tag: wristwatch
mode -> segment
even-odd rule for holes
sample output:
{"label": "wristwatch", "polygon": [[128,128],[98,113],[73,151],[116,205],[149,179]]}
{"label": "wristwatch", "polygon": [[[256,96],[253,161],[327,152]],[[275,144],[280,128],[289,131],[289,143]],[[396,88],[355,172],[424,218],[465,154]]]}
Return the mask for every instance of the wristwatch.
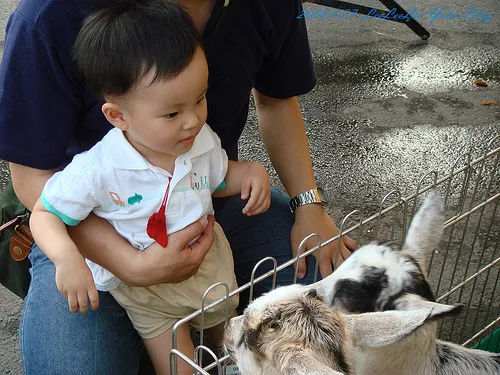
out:
{"label": "wristwatch", "polygon": [[323,190],[319,187],[312,189],[308,190],[295,196],[289,201],[289,206],[292,213],[299,207],[309,204],[319,204],[323,205],[326,202]]}

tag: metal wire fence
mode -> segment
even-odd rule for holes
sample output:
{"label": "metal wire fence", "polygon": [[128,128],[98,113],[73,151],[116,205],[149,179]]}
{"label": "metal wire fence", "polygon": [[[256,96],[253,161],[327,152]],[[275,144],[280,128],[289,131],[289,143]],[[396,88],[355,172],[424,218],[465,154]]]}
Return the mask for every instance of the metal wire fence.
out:
{"label": "metal wire fence", "polygon": [[[496,352],[500,351],[500,341],[497,336],[500,329],[500,295],[499,291],[500,265],[500,210],[498,206],[500,199],[500,135],[488,142],[483,154],[475,157],[468,152],[458,157],[449,172],[441,177],[435,170],[425,174],[417,185],[413,194],[403,197],[400,190],[392,190],[381,201],[378,212],[364,219],[359,210],[353,211],[342,220],[339,235],[324,241],[315,233],[302,240],[301,249],[307,241],[316,241],[316,246],[279,266],[273,258],[263,258],[255,267],[250,282],[229,293],[226,286],[226,295],[230,296],[250,288],[250,301],[253,296],[253,286],[267,278],[272,278],[275,287],[277,273],[296,262],[301,258],[311,254],[345,234],[349,234],[362,244],[378,239],[389,240],[402,244],[412,218],[426,192],[432,189],[440,191],[445,200],[446,214],[445,231],[440,245],[433,253],[430,266],[430,281],[438,302],[450,304],[459,303],[465,306],[464,312],[453,319],[443,320],[438,329],[439,338],[470,347],[485,347]],[[173,374],[177,374],[177,361],[186,361],[198,374],[237,374],[237,369],[232,367],[228,356],[215,352],[205,345],[203,326],[192,361],[187,353],[183,353],[176,349],[176,332],[178,328],[200,314],[207,310],[220,303],[226,303],[226,297],[209,305],[202,304],[202,309],[179,321],[173,328],[173,349],[170,354]],[[256,271],[263,263],[272,263],[273,269],[256,278]],[[203,368],[201,358],[211,358],[212,363]],[[219,283],[212,288],[225,287]]]}

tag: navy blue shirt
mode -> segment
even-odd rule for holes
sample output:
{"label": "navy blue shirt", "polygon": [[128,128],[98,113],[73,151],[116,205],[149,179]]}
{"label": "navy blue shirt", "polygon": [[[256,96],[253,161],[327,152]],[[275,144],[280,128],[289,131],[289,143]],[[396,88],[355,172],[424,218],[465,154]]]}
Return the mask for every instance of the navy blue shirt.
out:
{"label": "navy blue shirt", "polygon": [[[67,164],[75,154],[87,150],[103,137],[111,128],[101,111],[102,102],[90,92],[72,59],[72,47],[82,21],[91,11],[110,4],[113,0],[22,0],[8,21],[2,64],[0,70],[0,159],[40,169],[55,169]],[[307,36],[305,21],[297,18],[303,8],[300,0],[240,0],[241,4],[218,52],[209,63],[208,117],[207,122],[220,136],[222,145],[233,159],[237,156],[237,142],[246,123],[251,89],[255,87],[260,92],[273,98],[285,98],[306,93],[314,87],[316,81]],[[221,13],[223,0],[218,0],[203,34],[204,44],[209,47],[214,36],[214,30]]]}

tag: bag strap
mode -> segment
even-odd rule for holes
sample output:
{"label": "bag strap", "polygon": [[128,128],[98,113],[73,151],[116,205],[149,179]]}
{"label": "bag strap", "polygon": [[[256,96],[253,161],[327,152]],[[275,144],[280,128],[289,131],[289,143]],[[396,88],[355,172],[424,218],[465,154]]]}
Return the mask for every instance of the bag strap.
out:
{"label": "bag strap", "polygon": [[17,216],[9,221],[5,223],[0,226],[0,234],[4,231],[16,226],[22,223],[22,221],[26,219],[28,215],[29,214],[23,214],[25,215],[21,215]]}
{"label": "bag strap", "polygon": [[213,56],[217,55],[231,25],[235,17],[236,12],[241,0],[226,0],[220,17],[216,26],[214,38],[207,52],[208,61],[211,61]]}

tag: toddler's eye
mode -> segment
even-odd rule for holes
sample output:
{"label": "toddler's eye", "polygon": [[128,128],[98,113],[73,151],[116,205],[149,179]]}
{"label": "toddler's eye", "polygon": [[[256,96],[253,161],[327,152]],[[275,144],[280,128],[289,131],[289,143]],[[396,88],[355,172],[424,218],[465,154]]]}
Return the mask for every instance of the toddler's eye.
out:
{"label": "toddler's eye", "polygon": [[172,119],[178,116],[179,114],[179,112],[175,112],[171,113],[164,116],[168,118],[171,119]]}
{"label": "toddler's eye", "polygon": [[200,104],[205,100],[206,96],[204,96],[198,100],[197,103],[198,104]]}

